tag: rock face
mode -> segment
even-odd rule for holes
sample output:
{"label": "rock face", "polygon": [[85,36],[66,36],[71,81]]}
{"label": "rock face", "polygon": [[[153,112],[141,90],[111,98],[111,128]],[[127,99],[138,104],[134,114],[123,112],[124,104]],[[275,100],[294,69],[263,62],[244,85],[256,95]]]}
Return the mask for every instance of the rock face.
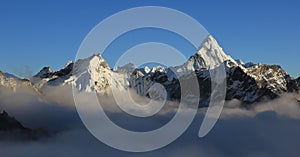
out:
{"label": "rock face", "polygon": [[234,99],[238,99],[246,103],[252,103],[266,99],[271,99],[275,98],[286,92],[292,92],[298,90],[298,86],[293,84],[293,80],[280,66],[274,65],[257,65],[246,69],[246,71],[238,67],[234,67],[230,69],[227,73],[228,77],[227,78],[227,99],[229,100]]}
{"label": "rock face", "polygon": [[272,93],[278,94],[278,95],[283,93],[284,92],[292,92],[298,90],[297,83],[294,79],[279,66],[277,65],[257,65],[256,66],[252,66],[252,67],[247,69],[247,73],[256,80],[257,83],[260,88],[264,87],[270,89]]}
{"label": "rock face", "polygon": [[0,71],[0,87],[3,87],[14,92],[18,91],[18,90],[23,88],[27,88],[31,90],[37,94],[38,95],[42,97],[42,95],[38,88],[35,86],[33,84],[30,80],[26,79],[22,79],[10,74],[4,73]]}
{"label": "rock face", "polygon": [[48,136],[47,132],[41,129],[35,130],[24,127],[23,125],[14,118],[9,116],[7,112],[3,111],[4,112],[0,113],[0,141],[3,140],[36,140],[42,137]]}
{"label": "rock face", "polygon": [[[128,87],[127,74],[114,72],[111,70],[109,66],[103,58],[99,55],[94,55],[88,58],[79,60],[74,63],[70,63],[64,68],[56,72],[51,72],[47,67],[42,69],[39,73],[31,79],[35,81],[35,85],[41,89],[46,86],[55,86],[74,85],[79,91],[90,92],[96,91],[100,94],[106,94],[110,93],[110,87],[121,89]],[[46,75],[43,74],[46,72]]]}
{"label": "rock face", "polygon": [[[133,73],[136,79],[131,82],[141,95],[147,95],[147,91],[151,85],[157,82],[162,84],[168,92],[169,99],[176,100],[180,99],[180,84],[177,77],[184,77],[188,76],[190,72],[196,72],[200,86],[201,98],[200,106],[206,106],[209,100],[211,89],[211,79],[209,70],[212,70],[224,63],[226,70],[227,87],[226,100],[238,99],[247,104],[249,104],[267,99],[273,99],[278,97],[285,92],[294,92],[299,90],[299,79],[295,80],[278,65],[264,65],[249,63],[238,62],[227,55],[212,36],[209,36],[206,41],[204,41],[198,52],[190,58],[187,62],[180,66],[175,67],[171,67],[164,71],[152,73],[148,75],[137,75],[142,72]],[[178,74],[176,76],[170,71],[174,71]]]}
{"label": "rock face", "polygon": [[185,64],[174,67],[170,67],[169,70],[175,72],[176,72],[177,77],[188,74],[188,73],[196,71],[203,71],[211,69],[214,69],[220,66],[221,64],[226,63],[227,67],[238,66],[240,65],[231,57],[232,56],[227,55],[219,45],[215,39],[210,35],[207,38],[201,45],[197,53],[191,56]]}
{"label": "rock face", "polygon": [[59,82],[58,79],[59,80],[68,78],[68,77],[72,71],[74,64],[73,62],[69,62],[64,68],[60,70],[55,72],[49,67],[45,67],[41,69],[39,73],[38,73],[34,76],[30,78],[31,82],[33,82],[35,86],[39,88],[40,89],[42,89],[43,86],[47,84],[55,83]]}
{"label": "rock face", "polygon": [[31,79],[35,86],[41,89],[45,86],[52,86],[75,85],[80,91],[91,92],[95,91],[104,94],[109,94],[109,87],[116,88],[122,90],[129,88],[135,89],[139,95],[146,96],[152,95],[149,93],[164,93],[161,89],[155,89],[151,88],[155,83],[159,83],[164,86],[167,92],[167,96],[169,100],[179,100],[181,96],[179,78],[189,78],[189,75],[196,73],[200,87],[201,96],[200,105],[205,106],[209,101],[212,82],[210,76],[210,71],[224,65],[226,72],[227,93],[226,100],[237,99],[247,104],[269,99],[273,99],[278,97],[285,92],[296,92],[299,90],[300,78],[294,79],[288,74],[278,65],[271,65],[248,63],[246,64],[239,60],[235,60],[224,52],[216,40],[212,36],[208,36],[202,44],[196,54],[192,56],[183,64],[178,66],[165,68],[160,66],[151,68],[147,67],[142,68],[138,68],[131,63],[118,68],[112,71],[106,61],[99,55],[94,55],[88,58],[79,60],[74,63],[68,63],[66,67],[61,70],[54,72],[48,67],[43,68],[40,72]]}

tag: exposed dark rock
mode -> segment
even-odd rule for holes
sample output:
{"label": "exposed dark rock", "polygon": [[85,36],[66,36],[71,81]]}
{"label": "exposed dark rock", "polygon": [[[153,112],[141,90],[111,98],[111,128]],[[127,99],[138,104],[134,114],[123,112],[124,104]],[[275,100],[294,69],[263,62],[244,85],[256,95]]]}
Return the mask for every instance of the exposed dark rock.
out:
{"label": "exposed dark rock", "polygon": [[7,112],[3,111],[4,112],[0,113],[0,141],[3,140],[37,140],[43,137],[49,136],[47,132],[41,129],[30,129],[25,127],[18,121],[13,117],[9,116]]}
{"label": "exposed dark rock", "polygon": [[[300,78],[296,80],[283,70],[280,66],[276,65],[255,64],[250,62],[245,64],[239,60],[235,60],[230,56],[226,54],[215,39],[210,35],[204,40],[196,54],[192,55],[187,61],[181,65],[161,69],[156,71],[155,68],[150,69],[149,67],[137,68],[132,64],[130,64],[122,68],[130,71],[117,69],[117,72],[124,74],[130,74],[130,77],[126,78],[128,82],[118,82],[118,87],[133,88],[142,96],[149,96],[153,92],[164,94],[164,91],[160,89],[148,91],[154,83],[159,83],[165,87],[167,94],[169,100],[180,100],[182,96],[183,98],[185,93],[181,93],[180,83],[189,81],[191,72],[192,73],[197,75],[200,90],[200,106],[207,106],[211,95],[211,87],[217,83],[211,81],[209,69],[215,69],[220,67],[220,64],[224,64],[226,72],[226,80],[221,83],[226,83],[226,99],[228,100],[237,99],[246,104],[249,104],[279,97],[286,92],[299,92]],[[73,78],[71,72],[73,68],[73,63],[69,63],[64,69],[54,72],[48,67],[44,68],[37,76],[48,77],[51,79],[41,78],[33,83],[41,88],[45,85],[57,86],[72,82],[81,86],[80,81],[76,82],[77,78]],[[106,78],[103,77],[98,80],[92,80],[94,86],[89,86],[88,89],[94,90],[98,88],[106,90],[110,82],[108,78],[112,79],[110,75],[105,75]],[[87,66],[86,64],[80,64],[93,59],[97,55],[100,63],[96,65],[99,66],[98,70],[102,67],[105,69],[110,69],[106,61],[98,54],[85,59],[79,59],[75,64]],[[179,79],[172,71],[178,74]],[[192,95],[194,98],[199,96],[199,95]],[[102,75],[97,71],[97,75]],[[91,67],[83,67],[88,69]],[[76,70],[72,72],[75,74]],[[90,85],[88,82],[86,86]],[[101,82],[100,80],[106,80]]]}
{"label": "exposed dark rock", "polygon": [[50,78],[54,75],[53,70],[49,67],[45,67],[41,69],[39,73],[38,73],[33,77],[46,78]]}
{"label": "exposed dark rock", "polygon": [[[279,66],[275,65],[256,65],[246,69],[239,66],[226,67],[227,79],[227,85],[226,100],[238,99],[239,100],[246,104],[249,104],[270,99],[274,99],[278,97],[282,94],[288,92],[295,92],[299,90],[298,83]],[[150,75],[151,81],[162,84],[166,89],[168,93],[168,98],[172,100],[180,100],[181,96],[180,89],[181,91],[179,79],[168,80],[168,75],[164,72],[156,72]],[[208,70],[200,70],[196,72],[200,89],[200,107],[204,107],[208,105],[211,93],[211,87],[212,83]],[[188,80],[188,75],[181,77],[181,81]],[[142,77],[150,77],[148,76],[139,76]]]}
{"label": "exposed dark rock", "polygon": [[74,64],[75,63],[72,63],[68,64],[65,68],[60,70],[56,72],[54,72],[54,75],[59,77],[68,75],[72,72]]}

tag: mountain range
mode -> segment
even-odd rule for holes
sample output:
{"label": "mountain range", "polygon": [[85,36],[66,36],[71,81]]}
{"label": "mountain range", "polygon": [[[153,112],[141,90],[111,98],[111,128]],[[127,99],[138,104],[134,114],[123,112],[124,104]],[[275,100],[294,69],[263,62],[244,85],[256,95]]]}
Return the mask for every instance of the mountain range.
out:
{"label": "mountain range", "polygon": [[277,65],[258,64],[250,63],[244,63],[239,60],[235,60],[230,56],[225,53],[213,36],[210,35],[201,45],[198,51],[193,55],[183,64],[173,67],[165,67],[159,66],[150,68],[148,67],[137,67],[133,64],[129,63],[123,66],[112,69],[100,54],[94,55],[84,59],[80,59],[74,62],[68,62],[65,67],[58,71],[54,71],[49,67],[42,68],[40,72],[28,79],[22,79],[7,73],[0,72],[0,85],[13,91],[19,90],[23,87],[31,88],[35,92],[43,99],[43,93],[45,88],[49,86],[54,87],[62,87],[66,85],[75,85],[79,91],[90,92],[96,92],[101,95],[110,95],[111,91],[110,86],[119,90],[134,89],[139,95],[144,96],[156,95],[157,99],[161,94],[160,89],[154,89],[150,87],[155,83],[159,83],[164,86],[167,92],[167,99],[177,101],[181,98],[179,78],[184,78],[193,73],[197,75],[198,80],[200,87],[200,107],[204,107],[208,105],[211,90],[211,80],[210,71],[219,67],[220,63],[224,65],[226,72],[226,100],[238,99],[245,104],[252,104],[258,102],[276,98],[287,92],[299,92],[300,78],[295,79],[286,72],[281,66]]}

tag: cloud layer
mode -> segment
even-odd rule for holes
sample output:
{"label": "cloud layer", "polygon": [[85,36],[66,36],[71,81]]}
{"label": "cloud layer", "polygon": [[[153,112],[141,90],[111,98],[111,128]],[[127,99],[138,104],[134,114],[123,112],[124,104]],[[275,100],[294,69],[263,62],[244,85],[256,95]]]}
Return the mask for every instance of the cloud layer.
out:
{"label": "cloud layer", "polygon": [[[294,98],[298,96],[294,94],[287,94],[278,99],[269,102],[256,104],[246,110],[239,101],[235,100],[226,103],[220,119],[212,131],[205,138],[198,138],[198,132],[206,109],[201,109],[197,115],[190,128],[177,140],[173,143],[159,150],[146,153],[129,153],[116,150],[107,146],[99,141],[89,133],[82,123],[75,109],[70,88],[48,88],[45,96],[47,100],[46,102],[36,98],[36,95],[30,91],[23,90],[22,92],[12,93],[0,93],[0,99],[1,109],[5,109],[28,127],[38,128],[42,127],[50,131],[52,135],[51,138],[32,142],[0,142],[0,152],[1,156],[14,157],[20,156],[24,157],[39,156],[45,157],[62,156],[82,157],[85,156],[110,156],[151,157],[155,156],[168,157],[197,157],[201,156],[210,157],[280,157],[284,156],[295,157],[299,156],[300,152],[298,148],[300,144],[300,113],[299,102]],[[174,107],[164,107],[162,111],[157,115],[147,119],[135,118],[124,113],[116,106],[112,98],[98,98],[104,106],[109,117],[118,125],[132,130],[141,131],[146,131],[160,127],[167,123],[174,115],[176,111]],[[135,100],[143,101],[137,95],[133,96]],[[177,106],[174,103],[168,102],[168,106]]]}

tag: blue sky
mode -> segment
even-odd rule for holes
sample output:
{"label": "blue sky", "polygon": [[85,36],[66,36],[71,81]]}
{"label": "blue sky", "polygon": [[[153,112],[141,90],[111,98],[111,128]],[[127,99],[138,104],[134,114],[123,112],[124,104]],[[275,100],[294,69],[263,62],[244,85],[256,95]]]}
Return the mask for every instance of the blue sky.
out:
{"label": "blue sky", "polygon": [[[247,1],[219,1],[213,0],[209,1],[191,0],[137,0],[83,1],[58,1],[54,0],[48,1],[29,1],[2,0],[0,4],[0,70],[16,74],[25,75],[20,72],[29,71],[36,73],[44,66],[50,66],[55,70],[62,68],[68,60],[73,60],[82,41],[89,31],[97,24],[107,17],[122,10],[140,6],[163,6],[179,10],[191,16],[197,20],[217,39],[224,50],[234,58],[241,59],[245,62],[251,61],[259,63],[275,64],[279,64],[291,74],[296,77],[300,76],[300,60],[299,46],[300,44],[300,2],[288,0],[283,1],[261,1],[257,0]],[[117,52],[107,55],[107,60],[111,65],[119,55]],[[187,57],[195,53],[192,49],[180,47]],[[141,41],[154,40],[156,36],[149,36],[144,38],[140,37]],[[180,39],[173,41],[168,41],[176,45]],[[157,38],[158,41],[170,38]]]}

